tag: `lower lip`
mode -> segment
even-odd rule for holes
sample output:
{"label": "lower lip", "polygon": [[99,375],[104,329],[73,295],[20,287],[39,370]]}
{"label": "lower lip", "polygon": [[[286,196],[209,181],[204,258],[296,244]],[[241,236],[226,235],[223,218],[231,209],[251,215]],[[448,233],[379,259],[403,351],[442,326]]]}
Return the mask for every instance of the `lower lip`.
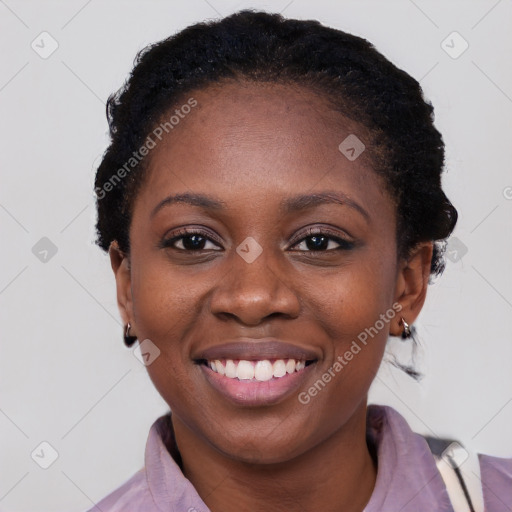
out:
{"label": "lower lip", "polygon": [[308,376],[312,367],[317,363],[311,363],[300,371],[296,371],[279,378],[274,377],[268,381],[242,380],[235,378],[228,378],[214,371],[204,364],[200,365],[202,371],[211,386],[226,398],[238,405],[251,406],[261,406],[274,404],[286,398],[304,386],[304,381]]}

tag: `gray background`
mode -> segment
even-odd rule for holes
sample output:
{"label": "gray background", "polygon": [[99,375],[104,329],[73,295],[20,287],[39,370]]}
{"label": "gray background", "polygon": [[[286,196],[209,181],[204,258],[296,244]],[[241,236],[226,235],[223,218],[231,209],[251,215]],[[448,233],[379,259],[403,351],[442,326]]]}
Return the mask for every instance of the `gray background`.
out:
{"label": "gray background", "polygon": [[[445,189],[461,215],[450,245],[446,271],[429,290],[426,305],[416,325],[423,344],[416,363],[427,376],[418,384],[385,362],[372,388],[370,401],[394,406],[417,432],[453,436],[474,451],[500,456],[512,456],[510,429],[512,422],[512,175],[511,171],[512,79],[511,1],[305,1],[252,2],[223,0],[149,1],[77,0],[62,2],[0,0],[0,43],[2,58],[0,73],[1,157],[0,219],[2,232],[2,262],[0,274],[1,355],[0,360],[0,509],[12,511],[84,511],[142,467],[144,447],[150,425],[168,409],[149,381],[145,368],[122,343],[122,327],[116,304],[114,280],[108,258],[93,244],[95,216],[93,190],[94,171],[107,144],[104,104],[109,94],[123,83],[138,50],[196,21],[228,14],[243,7],[264,8],[298,18],[311,18],[367,38],[393,62],[421,81],[424,91],[436,108],[436,123],[446,141],[448,171],[444,178]],[[408,360],[409,354],[398,340],[390,340],[390,350]],[[47,470],[40,467],[53,451],[41,442],[48,442],[59,456]],[[53,44],[59,47],[48,56]]]}

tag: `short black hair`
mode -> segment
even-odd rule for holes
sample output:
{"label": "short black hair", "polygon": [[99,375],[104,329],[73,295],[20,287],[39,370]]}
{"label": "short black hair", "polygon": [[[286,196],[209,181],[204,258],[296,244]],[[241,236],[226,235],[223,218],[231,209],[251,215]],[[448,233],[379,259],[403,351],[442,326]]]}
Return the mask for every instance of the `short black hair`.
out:
{"label": "short black hair", "polygon": [[376,172],[383,177],[397,210],[397,248],[399,256],[406,257],[419,242],[434,241],[431,276],[440,274],[444,269],[445,240],[452,232],[457,221],[457,212],[441,188],[441,177],[444,167],[444,144],[441,135],[434,125],[433,106],[425,99],[418,81],[390,62],[367,40],[323,25],[314,20],[286,19],[278,14],[243,10],[222,19],[195,24],[166,39],[146,47],[138,53],[131,73],[124,85],[107,100],[107,114],[111,141],[98,168],[95,181],[97,200],[97,244],[106,252],[114,239],[127,255],[130,249],[129,230],[134,199],[145,173],[147,158],[141,160],[126,176],[126,164],[166,113],[191,92],[228,80],[282,83],[307,87],[323,95],[346,117],[357,121],[369,135],[365,143]]}

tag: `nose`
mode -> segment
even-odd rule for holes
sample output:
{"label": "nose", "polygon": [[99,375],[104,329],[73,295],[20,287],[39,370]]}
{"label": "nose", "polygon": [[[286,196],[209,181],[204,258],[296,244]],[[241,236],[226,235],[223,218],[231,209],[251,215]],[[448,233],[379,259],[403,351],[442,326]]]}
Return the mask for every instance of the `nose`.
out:
{"label": "nose", "polygon": [[233,254],[230,268],[216,287],[211,297],[211,312],[217,316],[227,318],[235,318],[238,322],[248,326],[256,326],[272,315],[290,318],[296,318],[300,311],[300,301],[284,271],[278,269],[278,265],[271,258],[266,250],[256,260],[249,263],[237,254]]}

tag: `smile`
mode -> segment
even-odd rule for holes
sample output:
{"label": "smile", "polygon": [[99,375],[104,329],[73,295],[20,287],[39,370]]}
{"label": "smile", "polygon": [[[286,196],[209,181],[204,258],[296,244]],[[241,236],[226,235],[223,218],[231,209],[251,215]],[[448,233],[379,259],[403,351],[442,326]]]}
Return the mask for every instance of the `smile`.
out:
{"label": "smile", "polygon": [[307,384],[316,365],[323,356],[319,348],[308,348],[300,345],[273,338],[259,339],[239,338],[193,351],[190,357],[201,372],[210,392],[214,391],[216,401],[219,397],[239,406],[258,407],[276,404],[299,393]]}
{"label": "smile", "polygon": [[216,360],[203,361],[212,371],[230,379],[235,379],[247,381],[255,381],[264,382],[274,378],[278,379],[302,370],[313,361],[309,361],[290,359],[281,359],[271,360],[267,359],[257,360],[216,359]]}

